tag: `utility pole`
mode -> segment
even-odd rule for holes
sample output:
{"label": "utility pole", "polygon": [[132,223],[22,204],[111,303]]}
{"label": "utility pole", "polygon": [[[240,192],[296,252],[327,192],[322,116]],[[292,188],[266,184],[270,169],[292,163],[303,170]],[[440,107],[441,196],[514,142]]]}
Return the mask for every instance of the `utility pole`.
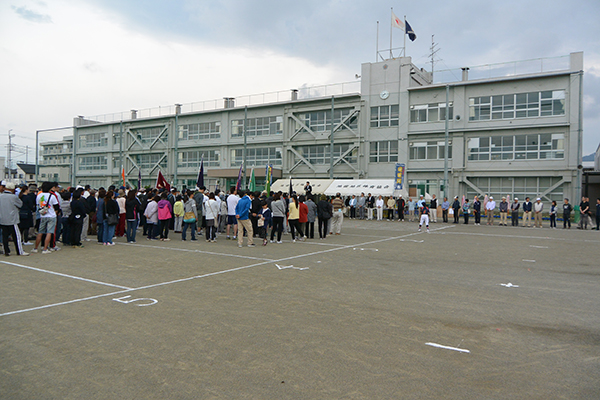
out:
{"label": "utility pole", "polygon": [[12,171],[12,137],[14,137],[15,136],[11,133],[13,129],[9,129],[8,134],[8,179],[12,179],[11,175]]}
{"label": "utility pole", "polygon": [[330,179],[333,179],[334,175],[333,171],[334,165],[334,96],[332,96],[331,101],[331,122],[330,143]]}
{"label": "utility pole", "polygon": [[431,58],[430,63],[431,61],[431,80],[433,84],[434,69],[435,61],[436,63],[435,57],[437,53],[438,53],[440,49],[435,47],[439,44],[434,42],[434,35],[432,35],[432,44],[431,44],[429,57]]}

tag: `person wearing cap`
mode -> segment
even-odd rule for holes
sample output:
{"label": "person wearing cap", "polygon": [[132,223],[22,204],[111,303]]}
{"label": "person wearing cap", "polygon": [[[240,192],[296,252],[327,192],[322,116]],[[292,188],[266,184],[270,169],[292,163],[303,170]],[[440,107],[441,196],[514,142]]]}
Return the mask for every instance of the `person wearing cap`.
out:
{"label": "person wearing cap", "polygon": [[460,202],[457,195],[456,197],[455,195],[454,200],[452,205],[454,221],[455,222],[452,223],[457,224],[459,223],[460,209],[461,207]]}
{"label": "person wearing cap", "polygon": [[500,219],[500,224],[498,225],[502,225],[507,226],[508,206],[510,206],[506,200],[506,197],[502,197],[502,200],[499,205]]}
{"label": "person wearing cap", "polygon": [[481,209],[481,203],[478,198],[479,197],[475,195],[473,205],[473,210],[475,221],[474,225],[480,225]]}
{"label": "person wearing cap", "polygon": [[487,217],[487,225],[493,225],[494,211],[496,207],[496,204],[494,200],[493,201],[493,196],[489,196],[489,200],[485,206]]}
{"label": "person wearing cap", "polygon": [[2,231],[2,236],[5,257],[10,255],[9,238],[12,235],[15,245],[17,255],[28,256],[29,253],[24,252],[19,228],[19,208],[23,205],[22,201],[18,196],[14,194],[15,184],[11,182],[7,182],[4,187],[4,191],[0,196],[0,228]]}
{"label": "person wearing cap", "polygon": [[514,201],[511,205],[510,207],[511,211],[511,220],[512,226],[518,226],[519,211],[520,205],[518,201],[518,198],[515,197]]}
{"label": "person wearing cap", "polygon": [[541,198],[537,198],[535,203],[533,207],[534,213],[535,218],[534,225],[537,228],[542,228],[542,219],[543,203],[541,202]]}
{"label": "person wearing cap", "polygon": [[426,226],[427,233],[429,233],[429,217],[430,209],[428,208],[426,204],[424,204],[422,209],[421,210],[420,222],[419,223],[418,232],[421,232],[421,228],[423,224]]}
{"label": "person wearing cap", "polygon": [[523,227],[525,227],[527,223],[527,227],[531,227],[531,214],[533,206],[531,202],[529,197],[526,197],[525,201],[523,203],[523,207],[522,205],[523,211]]}

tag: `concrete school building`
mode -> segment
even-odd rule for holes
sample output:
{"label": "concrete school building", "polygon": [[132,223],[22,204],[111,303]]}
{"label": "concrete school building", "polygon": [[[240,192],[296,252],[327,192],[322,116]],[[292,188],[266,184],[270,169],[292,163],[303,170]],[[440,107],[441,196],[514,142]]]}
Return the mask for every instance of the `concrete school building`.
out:
{"label": "concrete school building", "polygon": [[[225,98],[220,102],[190,104],[97,117],[78,117],[74,119],[73,137],[60,142],[42,143],[42,174],[45,168],[71,168],[71,184],[89,184],[95,187],[119,184],[122,164],[130,183],[137,186],[138,170],[142,176],[142,185],[154,185],[158,170],[178,187],[194,187],[200,163],[203,157],[206,186],[226,188],[235,183],[240,165],[245,158],[248,178],[254,166],[258,188],[264,186],[265,164],[272,164],[274,180],[291,177],[296,181],[330,178],[331,157],[333,161],[333,177],[337,179],[389,179],[395,177],[396,163],[406,164],[405,182],[412,196],[429,193],[444,196],[487,194],[499,199],[503,194],[522,199],[540,197],[545,201],[579,198],[581,190],[582,101],[583,52],[577,52],[563,57],[515,62],[431,73],[413,64],[410,56],[362,64],[361,80],[332,95],[328,87],[280,92],[276,97],[264,95],[258,105],[250,98]],[[448,185],[444,188],[446,111],[448,115]],[[334,149],[330,152],[332,124]]]}

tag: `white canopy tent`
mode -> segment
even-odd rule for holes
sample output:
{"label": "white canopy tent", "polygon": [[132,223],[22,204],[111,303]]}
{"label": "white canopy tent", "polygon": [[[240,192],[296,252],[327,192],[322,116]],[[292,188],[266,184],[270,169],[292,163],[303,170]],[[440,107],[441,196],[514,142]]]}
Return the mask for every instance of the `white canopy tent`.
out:
{"label": "white canopy tent", "polygon": [[[312,194],[323,194],[325,191],[331,184],[335,180],[329,179],[309,179],[292,178],[292,188],[298,195],[305,194],[304,187],[307,181],[310,182],[312,189]],[[289,188],[290,178],[282,178],[273,183],[271,187],[271,193],[280,191],[285,192],[289,192]]]}
{"label": "white canopy tent", "polygon": [[329,196],[333,196],[339,193],[343,196],[349,196],[354,195],[359,196],[361,192],[366,194],[370,193],[375,196],[383,195],[384,197],[391,196],[397,197],[401,195],[405,198],[409,197],[405,186],[402,190],[394,190],[395,184],[395,179],[337,179],[332,182],[327,189],[324,194]]}

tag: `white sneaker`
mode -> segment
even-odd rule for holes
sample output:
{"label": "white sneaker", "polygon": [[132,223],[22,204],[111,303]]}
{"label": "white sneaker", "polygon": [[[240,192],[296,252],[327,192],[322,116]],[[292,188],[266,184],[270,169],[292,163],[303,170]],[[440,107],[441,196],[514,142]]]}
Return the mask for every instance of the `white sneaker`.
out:
{"label": "white sneaker", "polygon": [[280,241],[277,241],[278,244],[282,244],[284,242]]}
{"label": "white sneaker", "polygon": [[238,244],[238,247],[240,248],[244,247],[240,244]]}
{"label": "white sneaker", "polygon": [[50,254],[53,253],[49,250],[44,250],[43,249],[42,254]]}
{"label": "white sneaker", "polygon": [[31,253],[38,253],[38,249],[35,249],[35,248],[31,250]]}
{"label": "white sneaker", "polygon": [[24,245],[34,245],[34,243],[32,243],[28,241],[28,242],[21,243]]}
{"label": "white sneaker", "polygon": [[52,251],[58,251],[62,249],[59,247],[55,247],[50,249]]}
{"label": "white sneaker", "polygon": [[21,256],[28,256],[31,254],[29,253],[24,252],[19,255]]}
{"label": "white sneaker", "polygon": [[420,229],[419,227],[418,232],[421,232],[421,228]]}

